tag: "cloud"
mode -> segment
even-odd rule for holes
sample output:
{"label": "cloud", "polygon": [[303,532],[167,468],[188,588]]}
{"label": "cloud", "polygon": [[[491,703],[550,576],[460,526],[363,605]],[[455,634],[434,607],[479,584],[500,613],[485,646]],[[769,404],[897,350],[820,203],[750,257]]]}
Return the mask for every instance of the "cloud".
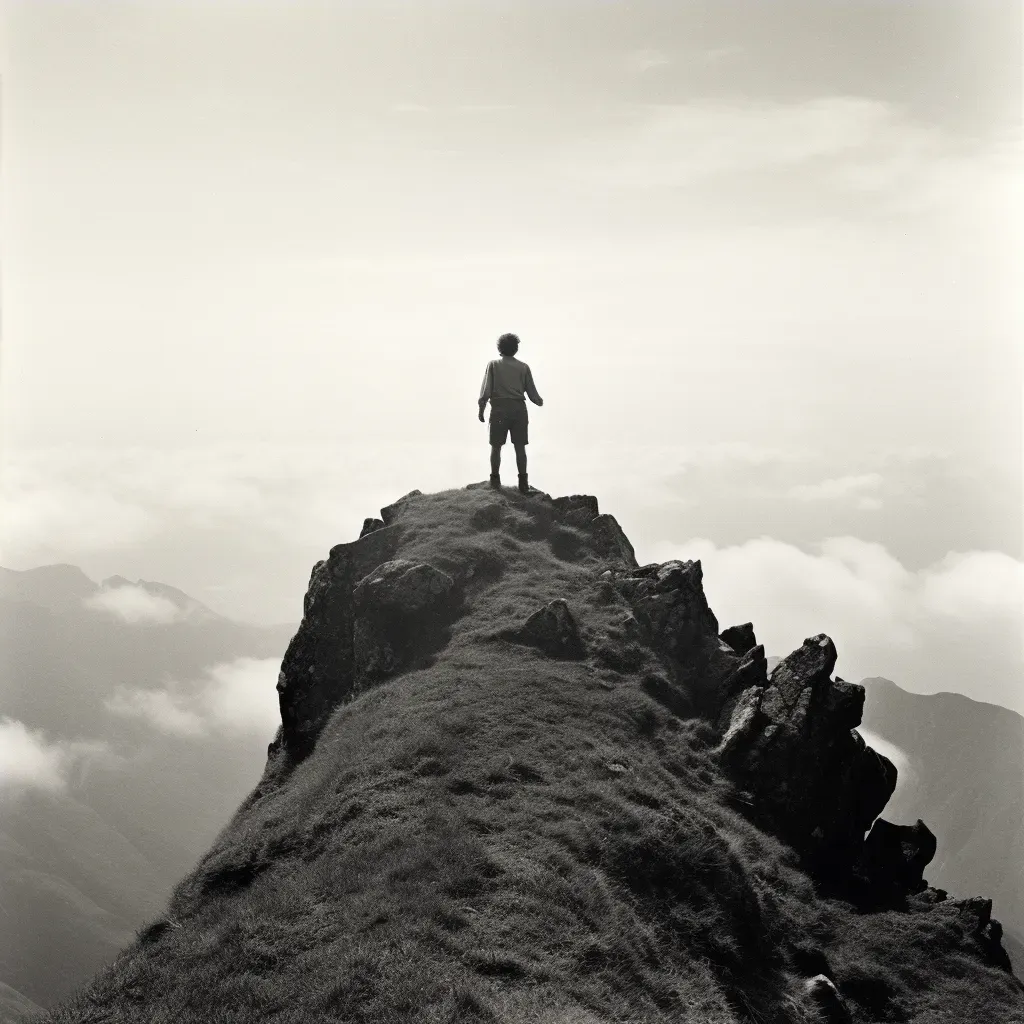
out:
{"label": "cloud", "polygon": [[[815,484],[798,484],[789,489],[788,496],[802,501],[833,500],[846,498],[866,490],[875,491],[883,485],[883,478],[877,472],[827,479]],[[861,502],[867,500],[868,504],[859,503],[858,507],[876,508],[881,506],[881,502],[870,497],[862,497]]]}
{"label": "cloud", "polygon": [[122,585],[99,590],[83,599],[83,605],[87,608],[111,614],[129,623],[148,623],[167,624],[181,619],[184,613],[175,603],[163,596],[151,593],[141,586],[131,585]]}
{"label": "cloud", "polygon": [[741,103],[701,100],[680,104],[649,105],[638,109],[636,118],[600,161],[586,160],[590,174],[608,183],[629,186],[676,186],[729,173],[788,168],[814,160],[856,152],[878,142],[878,136],[893,132],[893,113],[885,103],[870,99],[840,96],[819,98],[796,103]]}
{"label": "cloud", "polygon": [[924,576],[920,593],[923,606],[938,615],[954,619],[987,621],[1003,619],[1021,626],[1024,622],[1024,564],[1002,552],[983,552],[961,553],[951,552]]}
{"label": "cloud", "polygon": [[165,689],[153,690],[119,687],[104,704],[108,711],[121,717],[140,719],[159,731],[174,736],[193,738],[223,732],[239,734],[274,732],[280,721],[276,686],[281,660],[243,657],[207,668],[202,677],[184,685],[172,681]]}
{"label": "cloud", "polygon": [[32,789],[53,793],[63,793],[70,785],[81,781],[91,764],[98,759],[110,760],[114,757],[108,745],[102,742],[77,740],[48,740],[43,731],[30,729],[20,721],[5,716],[0,719],[0,792],[17,794]]}
{"label": "cloud", "polygon": [[[564,173],[578,180],[614,188],[674,188],[708,182],[721,189],[727,177],[735,175],[749,193],[749,175],[774,175],[779,183],[805,198],[814,187],[848,200],[868,197],[875,208],[892,212],[951,209],[995,212],[1020,199],[1020,140],[1013,134],[966,142],[934,125],[913,119],[904,109],[881,100],[855,95],[830,95],[795,102],[711,100],[703,99],[677,104],[646,104],[623,109],[614,119],[611,131],[571,143],[558,162]],[[727,51],[710,51],[718,60],[730,55]]]}
{"label": "cloud", "polygon": [[643,48],[630,51],[625,55],[625,63],[628,70],[634,73],[642,74],[651,69],[668,65],[672,62],[662,51],[652,48]]}
{"label": "cloud", "polygon": [[910,763],[909,755],[896,745],[875,733],[858,726],[858,731],[867,744],[892,762],[898,771],[898,778],[904,775],[908,768]]}
{"label": "cloud", "polygon": [[724,45],[705,50],[700,54],[700,58],[705,62],[709,64],[716,64],[727,59],[739,56],[745,52],[745,48],[739,45]]}
{"label": "cloud", "polygon": [[823,631],[833,637],[839,652],[838,672],[847,680],[882,675],[915,692],[952,691],[1024,712],[1024,697],[1018,685],[1024,665],[1020,626],[1024,618],[1024,563],[998,551],[951,553],[929,566],[911,571],[879,544],[852,537],[832,537],[808,550],[764,536],[738,545],[720,547],[705,538],[678,544],[664,542],[643,553],[646,560],[701,559],[708,601],[723,625],[752,620],[759,640],[770,654],[786,654],[800,646],[804,638]]}
{"label": "cloud", "polygon": [[897,770],[896,788],[887,804],[891,811],[898,801],[905,803],[910,797],[918,783],[909,755],[894,743],[875,733],[862,727],[858,727],[858,731],[868,746],[890,760]]}
{"label": "cloud", "polygon": [[208,672],[209,685],[206,690],[203,703],[211,721],[226,728],[241,732],[275,730],[280,721],[279,701],[276,689],[280,668],[280,659],[257,659],[245,657],[213,667]]}
{"label": "cloud", "polygon": [[104,702],[107,710],[120,717],[142,719],[161,732],[171,735],[192,737],[204,735],[207,730],[207,724],[201,716],[189,706],[194,701],[188,695],[172,690],[148,690],[120,687]]}
{"label": "cloud", "polygon": [[4,464],[0,478],[4,508],[0,525],[5,550],[32,549],[42,551],[72,548],[88,549],[128,547],[146,538],[155,526],[152,515],[136,501],[105,489],[105,480],[71,479],[49,473],[47,465],[25,461]]}

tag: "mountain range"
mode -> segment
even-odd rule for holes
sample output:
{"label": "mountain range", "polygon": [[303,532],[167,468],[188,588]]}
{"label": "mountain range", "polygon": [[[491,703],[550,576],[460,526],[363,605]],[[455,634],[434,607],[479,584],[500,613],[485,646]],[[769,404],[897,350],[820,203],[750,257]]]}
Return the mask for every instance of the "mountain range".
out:
{"label": "mountain range", "polygon": [[[12,750],[0,776],[0,980],[22,998],[45,1007],[67,996],[130,940],[143,920],[163,907],[174,883],[190,869],[251,785],[273,733],[273,722],[246,721],[247,728],[225,728],[207,698],[220,678],[243,690],[247,675],[268,677],[260,700],[273,708],[276,667],[295,626],[260,628],[229,621],[171,586],[115,577],[98,585],[73,566],[57,565],[24,571],[0,570],[0,745]],[[0,1004],[0,1020],[16,1018],[14,996]]]}

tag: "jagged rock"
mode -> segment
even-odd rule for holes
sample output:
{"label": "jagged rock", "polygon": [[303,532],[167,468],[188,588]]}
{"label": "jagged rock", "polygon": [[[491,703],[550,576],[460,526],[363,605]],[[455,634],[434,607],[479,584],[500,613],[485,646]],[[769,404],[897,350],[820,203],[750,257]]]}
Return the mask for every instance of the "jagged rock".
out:
{"label": "jagged rock", "polygon": [[446,626],[458,613],[460,593],[450,577],[431,566],[393,559],[400,541],[399,528],[373,530],[356,541],[331,548],[330,557],[315,564],[305,598],[303,619],[285,653],[277,686],[282,722],[279,736],[271,745],[271,757],[283,751],[289,764],[305,758],[312,750],[329,714],[368,684],[428,655],[444,644]]}
{"label": "jagged rock", "polygon": [[847,1024],[853,1019],[849,1010],[834,983],[825,974],[820,974],[804,981],[804,994],[821,1015],[823,1020],[831,1024]]}
{"label": "jagged rock", "polygon": [[962,899],[947,900],[944,905],[949,908],[955,909],[957,916],[964,920],[974,931],[981,932],[988,926],[991,920],[992,900],[987,898],[979,897],[971,897]]}
{"label": "jagged rock", "polygon": [[388,610],[406,614],[417,612],[424,608],[441,600],[451,592],[454,584],[451,577],[430,565],[423,563],[417,564],[401,559],[381,564],[356,584],[352,594],[358,610],[376,612]]}
{"label": "jagged rock", "polygon": [[629,568],[634,568],[638,566],[633,547],[625,535],[614,516],[607,514],[600,514],[590,521],[587,527],[592,534],[596,547],[605,557],[622,562]]}
{"label": "jagged rock", "polygon": [[941,889],[928,886],[923,890],[915,895],[918,900],[928,904],[935,904],[943,902],[948,898],[948,891]]}
{"label": "jagged rock", "polygon": [[663,564],[646,566],[619,581],[619,589],[628,598],[637,618],[647,629],[664,653],[681,664],[691,661],[695,652],[700,651],[710,639],[717,644],[718,624],[708,605],[703,591],[701,562],[697,561],[670,561]]}
{"label": "jagged rock", "polygon": [[918,893],[928,888],[923,876],[924,869],[935,855],[937,843],[936,838],[920,818],[914,825],[898,825],[878,817],[873,824],[865,842],[860,869],[875,888],[901,893]]}
{"label": "jagged rock", "polygon": [[401,497],[391,504],[381,509],[381,519],[385,525],[390,525],[401,512],[410,499],[421,495],[421,491],[416,488]]}
{"label": "jagged rock", "polygon": [[722,704],[718,716],[719,729],[727,729],[730,723],[732,712],[741,694],[752,688],[764,688],[767,684],[767,667],[763,645],[756,645],[745,653],[731,673],[724,678],[719,687]]}
{"label": "jagged rock", "polygon": [[377,530],[386,527],[383,520],[367,516],[364,520],[360,534],[360,538],[365,536]]}
{"label": "jagged rock", "polygon": [[717,620],[708,606],[702,584],[701,562],[672,560],[662,564],[652,563],[643,566],[616,580],[616,586],[627,600],[657,650],[668,663],[676,680],[689,686],[699,679],[705,691],[694,695],[716,715],[723,700],[720,690],[721,683],[733,675],[742,660],[719,638]]}
{"label": "jagged rock", "polygon": [[378,680],[391,674],[409,662],[417,649],[424,649],[423,638],[438,621],[448,618],[454,587],[452,578],[429,564],[398,559],[383,563],[356,584],[353,590],[353,658],[358,683]]}
{"label": "jagged rock", "polygon": [[503,632],[502,636],[515,642],[535,647],[552,657],[558,658],[577,659],[584,656],[585,650],[578,625],[566,601],[559,598],[550,602],[531,614],[521,627]]}
{"label": "jagged rock", "polygon": [[583,526],[591,522],[599,516],[599,510],[597,498],[591,495],[571,495],[553,499],[553,506],[560,521],[566,525],[577,526]]}
{"label": "jagged rock", "polygon": [[838,655],[830,638],[819,633],[777,664],[766,686],[752,686],[739,695],[732,710],[729,725],[718,749],[723,763],[736,782],[754,794],[762,822],[793,845],[815,867],[831,872],[847,870],[862,851],[864,834],[895,789],[896,770],[890,761],[871,749],[854,729],[859,722],[864,699],[863,687],[830,676]]}
{"label": "jagged rock", "polygon": [[730,627],[722,631],[721,638],[727,644],[740,656],[747,654],[757,643],[752,622],[749,622]]}

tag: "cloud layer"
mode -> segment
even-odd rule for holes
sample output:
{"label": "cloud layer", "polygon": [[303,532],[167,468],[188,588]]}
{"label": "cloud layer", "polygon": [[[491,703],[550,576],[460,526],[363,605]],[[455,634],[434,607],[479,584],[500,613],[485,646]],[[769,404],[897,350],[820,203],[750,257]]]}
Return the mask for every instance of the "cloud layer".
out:
{"label": "cloud layer", "polygon": [[207,668],[202,677],[185,684],[173,682],[163,689],[153,690],[119,687],[105,703],[107,710],[120,717],[140,719],[161,733],[182,737],[204,737],[216,732],[241,733],[273,733],[279,723],[279,708],[276,687],[281,660],[243,657]]}
{"label": "cloud layer", "polygon": [[151,593],[143,587],[134,585],[122,585],[98,590],[84,599],[83,604],[86,608],[108,613],[129,623],[143,623],[166,624],[177,621],[183,617],[184,613],[175,603],[163,596]]}
{"label": "cloud layer", "polygon": [[707,597],[722,626],[751,620],[768,654],[787,654],[814,633],[825,632],[833,638],[839,651],[838,673],[851,681],[880,674],[915,692],[953,691],[1024,712],[1024,697],[1018,684],[1024,667],[1021,632],[1024,615],[1024,563],[1000,552],[954,552],[925,568],[912,572],[880,544],[849,537],[831,537],[808,550],[766,537],[723,548],[706,539],[656,545],[649,555],[656,559],[701,559]]}
{"label": "cloud layer", "polygon": [[110,760],[113,756],[108,744],[97,741],[48,739],[43,731],[30,729],[21,721],[5,716],[0,719],[0,793],[20,793],[33,789],[53,793],[61,793],[81,778],[95,759]]}

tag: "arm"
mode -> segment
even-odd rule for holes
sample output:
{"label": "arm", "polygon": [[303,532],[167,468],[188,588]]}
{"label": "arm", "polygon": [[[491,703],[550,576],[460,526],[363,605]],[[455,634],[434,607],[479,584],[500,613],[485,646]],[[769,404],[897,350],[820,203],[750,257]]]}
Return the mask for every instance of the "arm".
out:
{"label": "arm", "polygon": [[527,368],[526,376],[524,384],[524,389],[527,395],[533,403],[539,406],[543,406],[543,400],[537,391],[534,383],[531,370]]}
{"label": "arm", "polygon": [[479,396],[478,403],[478,417],[480,421],[484,421],[484,410],[491,396],[493,388],[493,376],[491,363],[489,363],[486,369]]}

